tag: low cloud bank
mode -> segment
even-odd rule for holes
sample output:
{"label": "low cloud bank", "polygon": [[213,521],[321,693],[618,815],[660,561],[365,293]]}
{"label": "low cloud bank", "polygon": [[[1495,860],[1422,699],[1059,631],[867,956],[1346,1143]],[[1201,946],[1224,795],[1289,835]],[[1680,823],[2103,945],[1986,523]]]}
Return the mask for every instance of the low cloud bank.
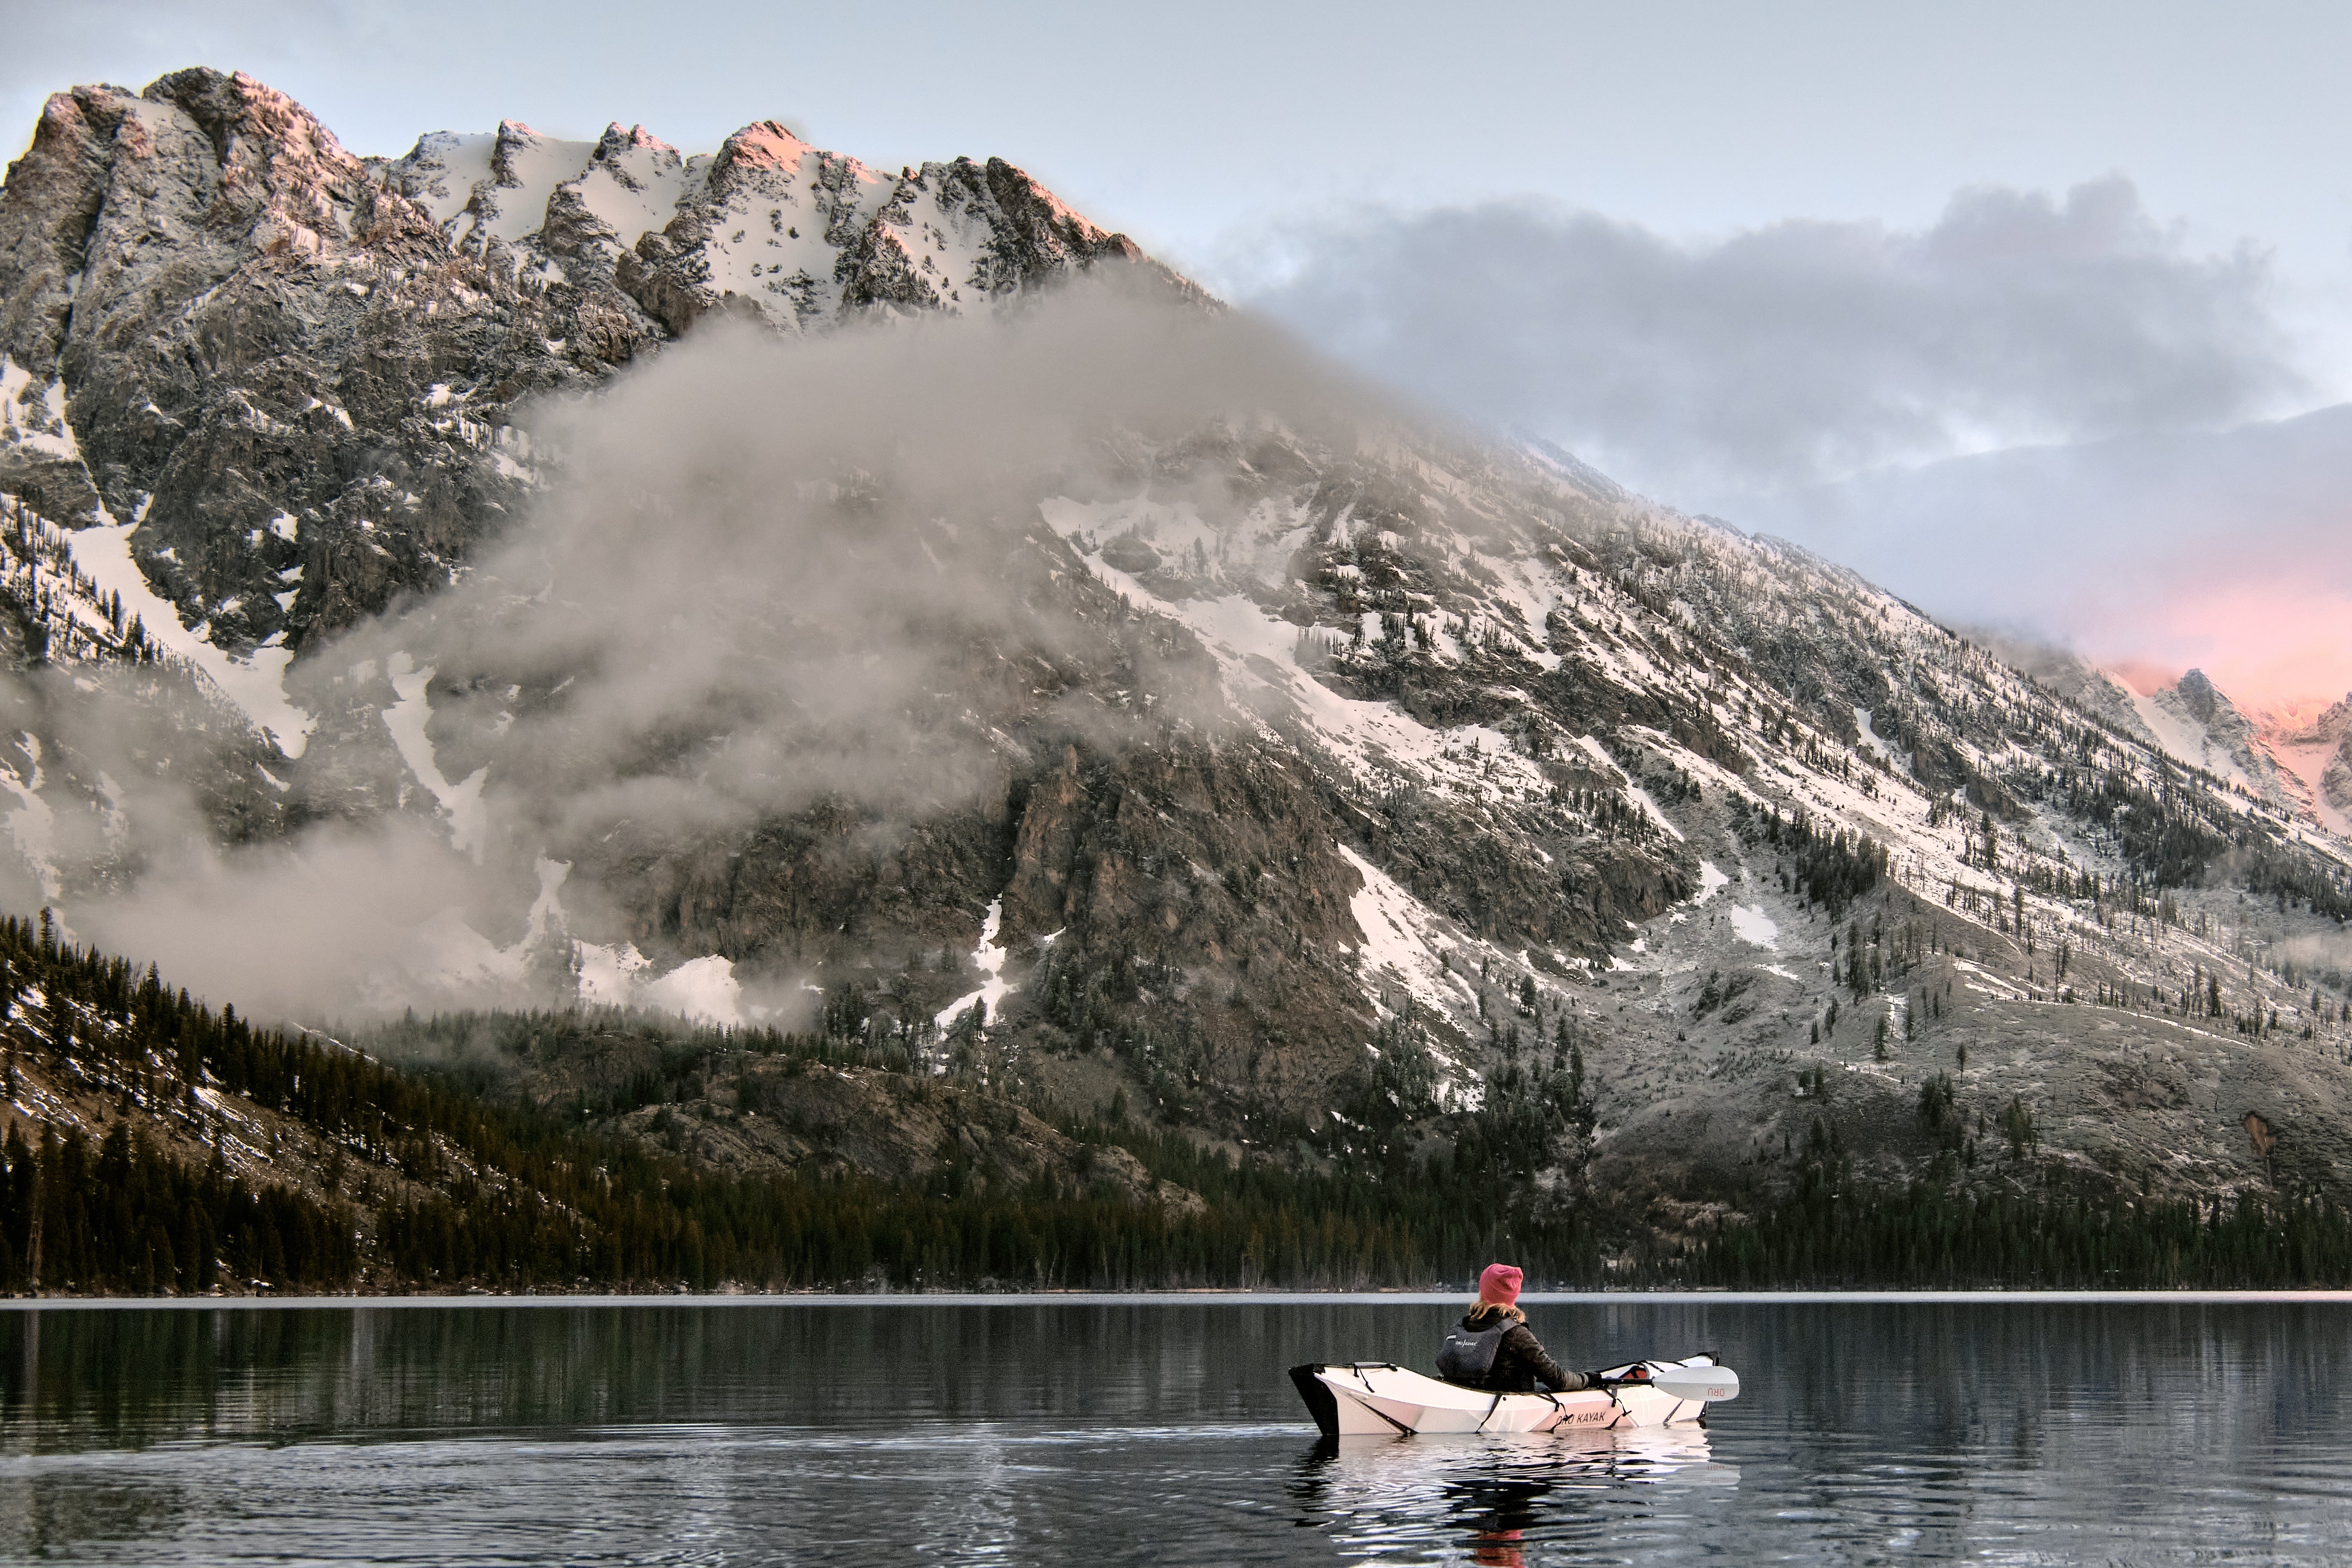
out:
{"label": "low cloud bank", "polygon": [[2270,267],[2256,252],[2201,256],[2148,214],[2129,181],[2114,177],[2077,185],[2063,198],[1990,186],[1958,193],[1934,227],[1909,233],[1870,223],[1790,220],[1706,244],[1682,243],[1596,214],[1519,202],[1352,219],[1275,232],[1240,260],[1245,300],[1347,361],[1478,419],[1534,428],[1649,494],[1702,510],[1750,492],[2023,442],[2076,441],[2141,430],[2212,427],[2286,409],[2307,390],[2273,310]]}
{"label": "low cloud bank", "polygon": [[[601,943],[588,978],[606,990],[655,979],[623,943],[659,952],[665,856],[741,847],[753,825],[821,806],[855,820],[861,851],[1003,788],[1010,745],[996,721],[1021,710],[1116,745],[1140,721],[1090,699],[1085,683],[1114,667],[1148,684],[1160,675],[1106,625],[1075,621],[1045,562],[1041,499],[1133,491],[1150,478],[1157,445],[1223,422],[1276,416],[1299,431],[1371,416],[1373,407],[1259,326],[1081,288],[1000,319],[892,323],[796,342],[716,321],[593,399],[541,411],[533,448],[556,454],[544,501],[452,588],[361,627],[295,666],[289,689],[322,719],[297,788],[359,804],[362,821],[326,820],[286,846],[211,848],[192,800],[163,801],[139,876],[117,896],[71,902],[81,932],[194,976],[246,1007],[295,1016],[561,999],[573,985],[567,932]],[[739,996],[787,1017],[814,998],[778,973]],[[1149,723],[1220,721],[1167,683]],[[700,973],[690,989],[721,1016],[740,998],[727,976]]]}

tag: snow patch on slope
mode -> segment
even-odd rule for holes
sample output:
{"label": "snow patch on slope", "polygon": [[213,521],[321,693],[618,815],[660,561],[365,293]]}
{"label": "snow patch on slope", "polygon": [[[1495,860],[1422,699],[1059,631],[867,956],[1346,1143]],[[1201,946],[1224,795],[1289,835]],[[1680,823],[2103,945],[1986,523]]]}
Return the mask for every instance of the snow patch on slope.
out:
{"label": "snow patch on slope", "polygon": [[631,943],[624,942],[615,946],[580,942],[574,943],[580,1000],[592,1005],[621,1007],[634,1004],[652,963]]}
{"label": "snow patch on slope", "polygon": [[66,401],[61,381],[53,378],[44,384],[37,398],[28,397],[34,384],[31,373],[0,353],[0,445],[16,445],[59,458],[79,461],[79,447],[66,416]]}
{"label": "snow patch on slope", "polygon": [[740,981],[735,976],[731,961],[715,954],[687,961],[662,975],[654,975],[652,963],[630,942],[609,945],[575,942],[579,1000],[592,1005],[649,1009],[678,1014],[695,1021],[722,1026],[739,1026],[745,1022]]}
{"label": "snow patch on slope", "polygon": [[[1160,597],[1133,575],[1108,563],[1099,549],[1083,557],[1094,575],[1138,606],[1192,627],[1219,666],[1225,689],[1244,711],[1286,718],[1308,731],[1325,753],[1363,786],[1376,789],[1402,777],[1466,797],[1488,802],[1548,794],[1550,784],[1534,760],[1516,752],[1508,735],[1479,724],[1442,731],[1424,726],[1394,703],[1345,698],[1314,679],[1297,661],[1301,630],[1241,593],[1175,601]],[[1084,545],[1080,536],[1139,529],[1148,520],[1157,542],[1181,553],[1194,541],[1217,538],[1185,507],[1136,501],[1087,505],[1057,497],[1041,504],[1041,515],[1058,533]],[[1297,740],[1268,722],[1264,731],[1268,739]]]}
{"label": "snow patch on slope", "polygon": [[2352,816],[2331,803],[2326,789],[2326,770],[2338,754],[2338,742],[2273,742],[2272,750],[2282,769],[2301,786],[2302,803],[2326,833],[2352,841]]}
{"label": "snow patch on slope", "polygon": [[1871,710],[1857,706],[1853,710],[1860,737],[1864,742],[1884,760],[1893,764],[1901,761],[1882,738],[1877,736],[1873,726],[1873,715]]}
{"label": "snow patch on slope", "polygon": [[[1363,939],[1360,956],[1371,979],[1384,978],[1404,990],[1417,1006],[1442,1019],[1475,1016],[1477,1005],[1476,989],[1446,964],[1444,954],[1459,944],[1443,931],[1437,916],[1392,878],[1344,844],[1336,848],[1360,874],[1364,884],[1350,899],[1351,912]],[[1442,1096],[1450,1106],[1473,1109],[1483,1100],[1484,1087],[1476,1073],[1454,1058],[1437,1038],[1427,1043],[1446,1083]],[[1381,1009],[1379,984],[1368,986],[1367,998]]]}
{"label": "snow patch on slope", "polygon": [[1435,915],[1387,873],[1343,844],[1338,851],[1361,875],[1363,885],[1350,899],[1351,912],[1363,937],[1361,953],[1366,968],[1390,977],[1420,1005],[1445,1017],[1466,1005],[1475,1010],[1476,999],[1465,982],[1447,966],[1444,954],[1459,944],[1444,931]]}
{"label": "snow patch on slope", "polygon": [[730,1027],[744,1022],[740,1006],[741,986],[734,975],[731,961],[717,954],[687,961],[658,978],[644,984],[639,991],[639,1005]]}
{"label": "snow patch on slope", "polygon": [[2226,781],[2243,786],[2252,785],[2242,768],[2195,717],[2161,700],[2165,693],[2148,695],[2129,689],[2134,712],[2164,750],[2187,765],[2213,773]]}
{"label": "snow patch on slope", "polygon": [[640,126],[623,142],[615,130],[607,133],[604,153],[562,187],[575,192],[585,209],[613,232],[623,248],[632,247],[644,234],[664,227],[672,218],[689,190],[688,169],[677,150],[646,134]]}
{"label": "snow patch on slope", "polygon": [[455,236],[459,219],[468,213],[477,187],[492,182],[491,156],[499,138],[493,133],[462,133],[442,132],[425,134],[398,165],[406,194],[425,208],[435,223]]}
{"label": "snow patch on slope", "polygon": [[289,758],[300,758],[318,721],[287,696],[282,680],[294,655],[284,647],[260,647],[243,656],[232,655],[206,641],[205,626],[190,631],[182,625],[175,606],[154,593],[132,557],[130,542],[138,523],[89,527],[68,533],[75,561],[104,594],[120,594],[126,620],[135,616],[154,643],[190,663]]}
{"label": "snow patch on slope", "polygon": [[985,977],[982,986],[953,1002],[935,1015],[934,1023],[943,1030],[951,1026],[975,1005],[985,1005],[985,1017],[993,1018],[1013,987],[1002,975],[1007,953],[995,941],[1001,930],[1002,898],[992,901],[986,910],[977,945],[971,955],[971,963]]}
{"label": "snow patch on slope", "polygon": [[1765,912],[1760,904],[1750,906],[1735,906],[1730,910],[1728,918],[1734,931],[1743,941],[1768,950],[1777,951],[1778,926]]}
{"label": "snow patch on slope", "polygon": [[488,772],[487,764],[460,783],[453,784],[442,775],[426,731],[431,710],[426,692],[436,670],[433,667],[417,668],[404,650],[392,655],[387,670],[398,700],[381,714],[404,763],[435,797],[450,821],[453,846],[480,864],[488,843],[488,817],[481,794]]}
{"label": "snow patch on slope", "polygon": [[[630,942],[613,946],[574,940],[570,944],[578,1000],[593,1005],[649,1008],[680,1014],[694,1020],[727,1027],[745,1023],[740,986],[730,960],[715,954],[689,960],[656,977],[651,963]],[[541,857],[535,861],[541,889],[530,910],[522,940],[504,952],[520,971],[551,936],[564,930],[560,891],[571,869],[570,864]]]}
{"label": "snow patch on slope", "polygon": [[436,132],[426,136],[397,164],[402,184],[459,246],[477,246],[492,240],[515,246],[538,234],[544,226],[550,199],[559,186],[580,178],[587,169],[597,142],[549,138],[509,120],[491,133]]}

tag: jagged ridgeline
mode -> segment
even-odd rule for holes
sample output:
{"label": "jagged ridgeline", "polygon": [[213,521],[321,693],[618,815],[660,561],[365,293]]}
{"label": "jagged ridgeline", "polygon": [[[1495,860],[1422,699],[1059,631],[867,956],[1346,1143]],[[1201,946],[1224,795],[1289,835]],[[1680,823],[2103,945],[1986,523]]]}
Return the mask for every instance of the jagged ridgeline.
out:
{"label": "jagged ridgeline", "polygon": [[[2084,667],[2037,678],[1830,562],[1633,496],[1561,452],[1444,431],[1260,332],[997,160],[870,170],[761,121],[700,155],[626,129],[569,144],[511,123],[364,159],[264,84],[205,70],[58,94],[0,195],[1,908],[37,909],[265,1019],[425,1019],[347,1029],[385,1093],[434,1094],[545,1168],[431,1136],[432,1166],[349,1148],[334,1187],[227,1160],[222,1179],[350,1208],[363,1279],[1360,1279],[1459,1272],[1503,1240],[1535,1271],[1803,1268],[1851,1214],[2081,1215],[2053,1235],[2321,1214],[2352,1195],[2352,879],[2332,709],[2300,739],[2319,784],[2297,793],[2210,682],[2145,700]],[[2042,1260],[1971,1242],[1932,1263],[1872,1254],[1867,1269],[2092,1270],[2074,1241]],[[796,1254],[762,1216],[799,1211],[865,1241]],[[112,1135],[19,1103],[28,1143]],[[158,1152],[194,1135],[140,1110]]]}

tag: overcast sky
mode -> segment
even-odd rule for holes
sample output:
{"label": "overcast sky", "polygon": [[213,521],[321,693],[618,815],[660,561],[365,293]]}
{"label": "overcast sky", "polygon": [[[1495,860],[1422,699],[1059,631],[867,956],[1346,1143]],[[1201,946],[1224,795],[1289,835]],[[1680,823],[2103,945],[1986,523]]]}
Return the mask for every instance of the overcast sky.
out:
{"label": "overcast sky", "polygon": [[[2256,654],[2231,615],[2116,611],[2089,587],[2090,564],[2137,584],[2120,602],[2149,606],[2196,554],[2227,552],[2241,576],[2352,611],[2352,527],[2333,527],[2326,438],[2179,439],[2319,408],[2352,395],[2352,6],[2331,3],[1675,4],[1078,5],[546,5],[0,0],[0,117],[21,145],[45,93],[77,80],[143,81],[191,62],[245,69],[302,100],[358,152],[397,153],[426,129],[487,129],[503,116],[582,136],[617,118],[690,150],[761,116],[881,166],[968,153],[1021,163],[1076,206],[1373,372],[1464,412],[1549,435],[1665,500],[1832,548],[1936,612],[2073,637],[2101,654],[2204,664],[2265,699],[2352,688],[2352,640],[2319,630],[2305,655]],[[2149,449],[2209,455],[2211,469],[2173,474],[2161,531],[2132,488]],[[2045,558],[2034,574],[1954,571],[1970,542],[2026,537]],[[2027,446],[2063,457],[2010,463],[1989,488],[1984,455]]]}

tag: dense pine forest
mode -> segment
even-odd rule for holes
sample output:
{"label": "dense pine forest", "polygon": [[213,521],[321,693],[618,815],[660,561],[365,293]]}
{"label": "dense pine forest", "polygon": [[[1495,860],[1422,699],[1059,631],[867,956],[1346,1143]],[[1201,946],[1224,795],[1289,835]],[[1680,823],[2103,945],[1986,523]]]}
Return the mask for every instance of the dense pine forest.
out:
{"label": "dense pine forest", "polygon": [[[1890,1192],[1856,1186],[1830,1127],[1818,1127],[1789,1193],[1675,1248],[1618,1247],[1635,1229],[1590,1204],[1537,1193],[1524,1179],[1551,1141],[1590,1131],[1580,1050],[1567,1037],[1496,1076],[1481,1110],[1452,1115],[1444,1147],[1403,1137],[1404,1117],[1423,1112],[1409,1066],[1359,1087],[1354,1142],[1237,1160],[1183,1133],[1115,1117],[1060,1125],[1085,1148],[1118,1148],[1202,1202],[1181,1207],[1134,1201],[1078,1179],[985,1188],[953,1163],[924,1181],[712,1170],[583,1124],[584,1108],[501,1101],[464,1067],[401,1069],[325,1037],[259,1028],[129,963],[66,942],[46,919],[0,921],[5,1133],[0,1140],[0,1291],[49,1295],[465,1290],[1280,1287],[1342,1289],[1459,1283],[1495,1257],[1515,1258],[1538,1283],[1583,1286],[2279,1286],[2352,1283],[2352,1215],[2318,1199],[2289,1195],[2223,1205],[2091,1203],[2051,1186],[1972,1194],[1928,1183]],[[672,1060],[680,1074],[745,1052],[826,1061],[841,1053],[824,1035],[679,1029]],[[642,1105],[672,1090],[657,1075],[621,1097]],[[1410,1063],[1400,1036],[1381,1060]]]}
{"label": "dense pine forest", "polygon": [[[2281,1194],[2231,1203],[2155,1200],[2128,1205],[2091,1201],[2059,1191],[1966,1193],[1930,1180],[1895,1188],[1857,1184],[1834,1131],[1817,1121],[1799,1165],[1792,1192],[1749,1221],[1731,1225],[1676,1261],[1675,1275],[1688,1284],[1739,1289],[2275,1289],[2339,1287],[2352,1282],[2352,1213],[2319,1195]],[[2011,1121],[2010,1136],[2030,1150],[2032,1128],[2021,1112]]]}

